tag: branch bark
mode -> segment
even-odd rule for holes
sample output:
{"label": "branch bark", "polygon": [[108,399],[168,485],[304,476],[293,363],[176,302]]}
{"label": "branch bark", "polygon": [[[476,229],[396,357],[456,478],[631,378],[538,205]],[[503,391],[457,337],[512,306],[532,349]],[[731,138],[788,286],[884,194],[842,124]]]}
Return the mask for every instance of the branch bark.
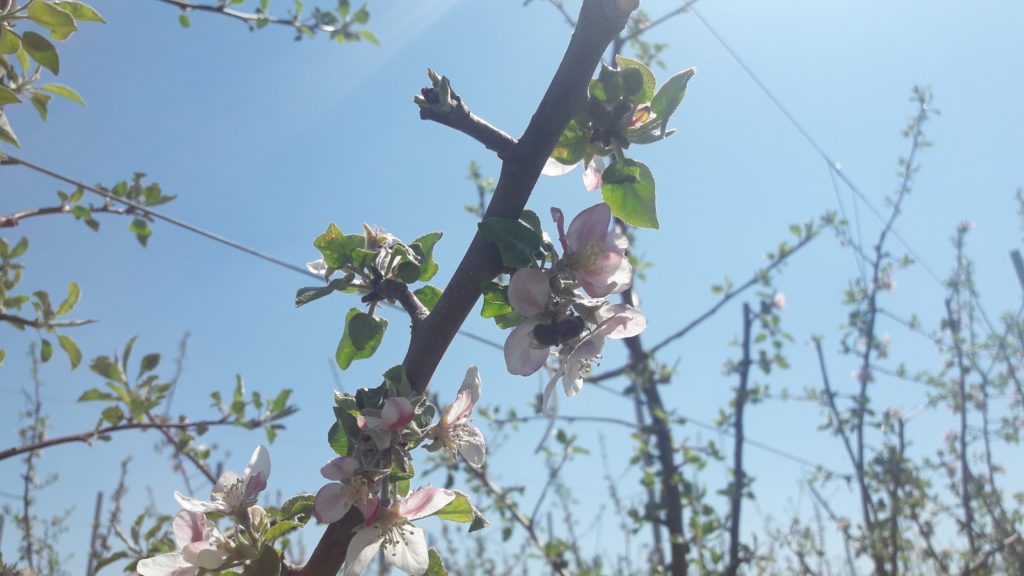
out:
{"label": "branch bark", "polygon": [[[589,82],[605,48],[624,27],[629,16],[639,5],[639,0],[584,0],[577,26],[557,71],[522,137],[507,150],[494,195],[484,217],[519,218],[544,165],[565,126],[584,102]],[[500,271],[500,258],[496,248],[477,233],[436,306],[413,333],[403,365],[414,390],[422,393],[426,390],[433,374],[451,342],[481,294],[481,285]],[[307,576],[334,576],[342,566],[353,531],[361,519],[358,512],[350,512],[347,516],[329,526],[305,566],[300,569],[284,567],[283,574]]]}

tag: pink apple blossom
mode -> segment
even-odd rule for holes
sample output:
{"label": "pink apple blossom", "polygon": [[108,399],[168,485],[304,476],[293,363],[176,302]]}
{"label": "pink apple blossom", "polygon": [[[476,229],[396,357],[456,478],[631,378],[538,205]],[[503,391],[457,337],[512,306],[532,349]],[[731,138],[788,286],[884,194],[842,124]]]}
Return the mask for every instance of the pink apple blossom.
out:
{"label": "pink apple blossom", "polygon": [[358,460],[352,457],[344,456],[333,459],[321,468],[322,477],[336,481],[321,487],[314,500],[314,515],[320,522],[327,523],[338,521],[355,505],[367,518],[377,507],[377,497],[372,493],[370,485],[362,471]]}
{"label": "pink apple blossom", "polygon": [[[603,186],[602,176],[605,166],[604,160],[598,156],[594,156],[587,160],[583,177],[583,181],[587,191],[592,192]],[[564,164],[553,158],[549,158],[546,162],[541,173],[548,176],[560,176],[568,173],[576,169],[583,161],[578,162],[570,165]]]}
{"label": "pink apple blossom", "polygon": [[431,451],[444,447],[454,456],[457,452],[472,466],[479,467],[483,464],[486,452],[486,442],[480,430],[470,423],[469,419],[473,408],[480,397],[482,384],[477,366],[470,366],[454,402],[445,408],[438,423],[427,431],[427,436],[433,439],[433,443],[426,448]]}
{"label": "pink apple blossom", "polygon": [[180,510],[171,522],[178,551],[167,553],[138,561],[136,570],[142,576],[196,576],[200,570],[215,570],[225,562],[230,554],[228,546],[224,538],[212,522],[208,521],[202,512],[185,510]]}
{"label": "pink apple blossom", "polygon": [[590,297],[599,298],[625,291],[631,284],[633,271],[629,259],[625,253],[629,243],[626,237],[611,230],[612,216],[610,207],[603,202],[584,210],[573,219],[567,233],[564,228],[564,216],[560,209],[552,208],[551,213],[558,230],[560,242],[564,251],[560,264],[564,266]]}
{"label": "pink apple blossom", "polygon": [[393,433],[399,432],[412,422],[415,416],[415,411],[410,399],[403,397],[391,397],[385,401],[379,417],[368,415],[360,415],[357,420],[358,427],[365,431],[372,438],[379,449],[387,448],[391,443]]}
{"label": "pink apple blossom", "polygon": [[435,514],[454,500],[457,494],[448,490],[427,487],[417,490],[386,508],[378,507],[356,531],[348,547],[342,574],[346,576],[361,576],[374,558],[378,550],[382,548],[386,562],[405,573],[416,576],[425,575],[429,562],[426,540],[422,529],[412,526],[411,521]]}

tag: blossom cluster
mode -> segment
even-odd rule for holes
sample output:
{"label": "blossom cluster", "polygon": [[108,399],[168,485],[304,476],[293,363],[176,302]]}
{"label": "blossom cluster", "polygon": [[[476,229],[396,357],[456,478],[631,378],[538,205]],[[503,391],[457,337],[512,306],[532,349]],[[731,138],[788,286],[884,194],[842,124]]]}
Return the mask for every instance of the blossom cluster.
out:
{"label": "blossom cluster", "polygon": [[585,378],[601,355],[607,338],[620,339],[638,335],[646,328],[646,319],[640,311],[627,304],[610,304],[606,297],[629,290],[633,272],[626,250],[629,243],[624,235],[613,230],[611,211],[607,204],[600,203],[583,211],[573,219],[566,231],[563,212],[557,208],[550,210],[558,232],[561,255],[551,245],[551,254],[537,267],[520,268],[513,273],[508,288],[508,300],[513,310],[524,319],[506,338],[504,353],[508,372],[524,376],[536,373],[554,356],[559,364],[545,389],[543,403],[548,406],[559,378],[567,396],[573,396],[581,390]]}

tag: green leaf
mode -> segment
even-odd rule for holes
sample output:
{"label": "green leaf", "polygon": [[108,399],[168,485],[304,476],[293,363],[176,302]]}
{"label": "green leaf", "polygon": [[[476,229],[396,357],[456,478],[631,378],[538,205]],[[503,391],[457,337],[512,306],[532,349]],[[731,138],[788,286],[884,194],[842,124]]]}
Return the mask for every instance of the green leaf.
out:
{"label": "green leaf", "polygon": [[21,99],[11,90],[5,86],[0,85],[0,107],[7,104],[20,103]]}
{"label": "green leaf", "polygon": [[27,14],[28,18],[40,26],[49,30],[53,39],[58,40],[64,40],[77,30],[75,19],[70,13],[58,7],[53,3],[38,0],[29,4]]}
{"label": "green leaf", "polygon": [[23,236],[19,240],[15,247],[11,251],[9,255],[9,259],[14,259],[19,257],[25,254],[29,246],[29,242],[28,237]]}
{"label": "green leaf", "polygon": [[368,30],[362,30],[358,33],[363,39],[377,46],[381,45],[378,37],[372,32]]}
{"label": "green leaf", "polygon": [[491,282],[484,285],[483,290],[483,303],[480,315],[484,318],[492,318],[513,312],[507,296],[507,287]]}
{"label": "green leaf", "polygon": [[344,427],[338,420],[330,428],[328,432],[328,442],[330,447],[340,456],[346,456],[349,452],[349,444],[348,435]]}
{"label": "green leaf", "polygon": [[614,215],[633,226],[658,229],[659,225],[656,209],[655,196],[655,180],[648,167],[643,163],[629,159],[616,160],[604,170],[602,177],[603,181],[602,191],[603,199],[610,207]]}
{"label": "green leaf", "polygon": [[583,131],[575,120],[571,120],[561,134],[552,152],[550,157],[563,164],[568,166],[572,166],[582,160],[586,151],[589,147],[589,143]]}
{"label": "green leaf", "polygon": [[292,389],[282,389],[270,404],[269,410],[271,414],[276,414],[280,413],[286,409],[288,400],[292,392]]}
{"label": "green leaf", "polygon": [[134,218],[129,225],[129,230],[135,234],[138,242],[144,247],[147,245],[148,239],[152,234],[153,232],[147,221],[141,218]]}
{"label": "green leaf", "polygon": [[110,406],[101,411],[101,418],[109,424],[112,425],[116,425],[124,419],[124,412],[119,406]]}
{"label": "green leaf", "polygon": [[348,319],[347,330],[348,335],[353,345],[357,351],[362,351],[366,349],[369,344],[375,340],[379,342],[385,327],[381,324],[382,319],[360,312]]}
{"label": "green leaf", "polygon": [[0,140],[16,147],[20,148],[20,144],[8,121],[6,116],[2,110],[0,110]]}
{"label": "green leaf", "polygon": [[454,500],[435,514],[439,518],[445,520],[462,523],[468,523],[474,520],[473,507],[468,497],[463,492],[455,491],[456,496]]}
{"label": "green leaf", "polygon": [[178,20],[180,24],[183,28],[190,28],[190,20],[187,14],[183,10],[183,12],[179,14]]}
{"label": "green leaf", "polygon": [[303,526],[303,523],[293,521],[289,521],[280,521],[273,525],[263,536],[265,542],[270,542],[290,531]]}
{"label": "green leaf", "polygon": [[140,363],[139,376],[140,377],[145,373],[156,369],[159,364],[161,357],[158,353],[145,354]]}
{"label": "green leaf", "polygon": [[33,92],[30,101],[33,106],[37,111],[43,121],[46,121],[48,116],[48,106],[52,96],[49,94],[38,92]]}
{"label": "green leaf", "polygon": [[332,222],[324,234],[319,235],[314,241],[314,245],[321,253],[328,267],[333,270],[339,270],[345,265],[353,263],[354,251],[365,247],[365,237],[360,234],[346,235]]}
{"label": "green leaf", "polygon": [[65,299],[59,306],[55,312],[56,316],[60,316],[66,314],[72,310],[79,300],[80,294],[80,289],[77,283],[71,282],[68,286],[68,295]]}
{"label": "green leaf", "polygon": [[431,285],[426,285],[413,292],[419,301],[430,311],[432,312],[442,294],[442,291]]}
{"label": "green leaf", "polygon": [[479,231],[484,238],[495,243],[500,253],[504,266],[511,268],[519,268],[528,266],[534,262],[534,254],[541,247],[541,236],[528,226],[520,221],[503,218],[488,218],[478,224]]}
{"label": "green leaf", "polygon": [[486,528],[490,526],[490,521],[485,517],[474,507],[473,511],[474,513],[474,518],[472,522],[468,531],[470,533]]}
{"label": "green leaf", "polygon": [[420,278],[421,272],[421,266],[411,261],[407,260],[398,264],[395,270],[399,279],[406,284],[411,284],[415,282]]}
{"label": "green leaf", "polygon": [[644,63],[617,54],[615,58],[619,70],[634,69],[638,70],[641,75],[642,82],[640,91],[631,98],[635,104],[650,102],[655,94],[656,81],[654,76],[650,69]]}
{"label": "green leaf", "polygon": [[69,336],[61,334],[62,335],[58,335],[58,343],[68,356],[72,369],[76,369],[82,360],[82,354],[74,339]]}
{"label": "green leaf", "polygon": [[[368,358],[373,355],[383,338],[387,325],[387,320],[380,318],[374,318],[354,307],[347,313],[344,334],[338,345],[335,358],[338,365],[343,370],[348,368],[354,360]],[[353,328],[352,321],[357,315],[362,315],[361,319],[356,321],[354,329],[358,333],[355,337],[361,345],[356,345],[350,332]]]}
{"label": "green leaf", "polygon": [[281,569],[281,560],[276,549],[272,546],[264,546],[260,555],[243,569],[242,576],[279,576]]}
{"label": "green leaf", "polygon": [[443,564],[438,551],[431,547],[428,551],[428,559],[429,561],[427,569],[426,576],[448,576],[448,573]]}
{"label": "green leaf", "polygon": [[52,343],[48,339],[42,338],[41,339],[40,358],[43,363],[48,362],[52,356],[53,350]]}
{"label": "green leaf", "polygon": [[410,246],[413,251],[421,260],[421,272],[418,279],[421,281],[428,281],[438,272],[438,266],[433,258],[433,250],[435,245],[443,236],[443,232],[433,232],[424,235],[416,239]]}
{"label": "green leaf", "polygon": [[696,74],[696,68],[690,68],[672,76],[657,92],[651,101],[651,112],[656,115],[656,121],[660,122],[664,133],[668,120],[678,107],[684,98],[688,82]]}
{"label": "green leaf", "polygon": [[341,278],[333,280],[325,286],[311,287],[304,287],[297,290],[295,298],[295,307],[297,308],[328,295],[336,291],[341,291],[349,287],[354,277],[351,273]]}
{"label": "green leaf", "polygon": [[115,382],[126,383],[126,379],[120,367],[108,357],[104,356],[100,356],[93,359],[90,368],[93,372]]}
{"label": "green leaf", "polygon": [[85,391],[78,399],[77,402],[96,401],[114,401],[119,400],[117,396],[107,393],[95,388]]}
{"label": "green leaf", "polygon": [[76,91],[65,85],[55,83],[51,83],[40,86],[40,89],[45,90],[73,101],[84,106],[84,101]]}
{"label": "green leaf", "polygon": [[0,366],[2,366],[4,362],[6,355],[6,354],[5,350],[1,349],[0,350]]}
{"label": "green leaf", "polygon": [[73,16],[75,20],[85,22],[93,22],[106,23],[105,19],[92,7],[81,2],[65,0],[61,0],[52,3],[61,9],[67,12]]}
{"label": "green leaf", "polygon": [[0,55],[6,55],[18,53],[21,48],[22,44],[20,37],[11,30],[4,27],[0,27]]}
{"label": "green leaf", "polygon": [[[22,37],[22,46],[30,57],[44,67],[51,71],[54,75],[59,75],[60,66],[58,54],[53,44],[48,40],[35,32],[27,31]],[[40,5],[37,1],[33,6]]]}

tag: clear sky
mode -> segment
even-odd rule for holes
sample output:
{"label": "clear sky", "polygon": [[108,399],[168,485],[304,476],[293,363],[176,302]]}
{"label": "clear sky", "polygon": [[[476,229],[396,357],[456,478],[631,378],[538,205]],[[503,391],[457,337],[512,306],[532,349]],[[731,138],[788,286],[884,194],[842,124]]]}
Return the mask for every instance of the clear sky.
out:
{"label": "clear sky", "polygon": [[[350,233],[368,221],[407,239],[442,228],[437,285],[445,283],[470,240],[475,223],[461,208],[476,197],[465,168],[471,159],[496,178],[499,160],[461,134],[419,119],[411,98],[425,82],[427,66],[447,75],[472,110],[513,135],[521,134],[558,63],[570,32],[556,12],[540,0],[524,8],[519,0],[370,2],[371,26],[383,44],[334,45],[323,37],[295,44],[286,29],[251,32],[226,18],[194,13],[190,30],[180,29],[175,9],[151,0],[94,0],[108,25],[86,25],[61,47],[62,81],[79,90],[88,106],[56,101],[45,124],[26,106],[7,107],[27,159],[87,182],[113,183],[141,170],[177,198],[165,212],[298,264],[317,257],[311,240],[332,221]],[[696,7],[877,207],[897,188],[897,158],[909,149],[899,133],[914,110],[908,100],[913,84],[930,84],[940,111],[925,129],[935,146],[921,154],[922,169],[896,228],[940,279],[954,264],[948,240],[964,218],[978,225],[970,241],[986,310],[993,315],[1018,306],[1022,295],[1006,254],[1021,243],[1013,193],[1024,184],[1024,117],[1018,110],[1024,72],[1024,6],[1017,2],[736,0],[703,0]],[[158,222],[148,249],[139,248],[123,220],[106,218],[98,235],[69,219],[39,218],[2,233],[9,241],[24,233],[32,238],[23,288],[57,292],[72,279],[84,287],[76,315],[102,321],[74,332],[88,358],[112,351],[137,334],[136,351],[158,351],[170,361],[184,332],[190,332],[189,353],[173,410],[210,417],[208,392],[229,389],[239,372],[253,389],[269,392],[288,386],[301,412],[272,446],[272,490],[315,492],[322,483],[317,470],[332,455],[324,437],[331,422],[332,356],[352,297],[335,296],[295,310],[292,296],[309,280]],[[656,265],[638,287],[650,321],[645,341],[658,341],[715,303],[708,287],[726,275],[741,282],[765,262],[762,255],[788,236],[787,227],[838,207],[825,162],[692,13],[652,30],[649,39],[669,43],[659,78],[692,65],[698,68],[669,140],[634,152],[656,175],[662,230],[638,233],[638,250]],[[824,335],[834,381],[849,392],[854,360],[837,356],[841,292],[856,273],[853,257],[826,235],[794,259],[778,282],[789,303],[782,320],[796,341],[787,351],[793,368],[768,380],[774,390],[820,387],[810,336]],[[74,574],[83,565],[94,492],[113,486],[119,457],[133,453],[129,502],[135,510],[147,503],[147,483],[160,509],[172,513],[179,479],[149,451],[157,438],[140,434],[93,446],[48,449],[41,466],[62,480],[42,494],[41,510],[75,509],[65,541]],[[722,362],[739,353],[728,345],[741,328],[738,302],[660,356],[680,370],[664,397],[680,414],[711,422],[730,395],[735,378],[722,376]],[[750,436],[836,469],[848,469],[837,440],[815,430],[823,415],[814,405],[768,401],[749,410]],[[450,400],[469,364],[481,366],[485,402],[523,409],[541,381],[507,375],[500,351],[458,338],[435,375],[431,390]],[[748,460],[758,498],[745,520],[752,530],[810,508],[798,482],[808,469],[752,448]],[[632,448],[624,431],[579,424],[572,428],[595,453],[572,463],[565,472],[587,525],[605,502],[596,434],[607,437],[613,474],[624,470]],[[84,390],[102,383],[84,367],[70,373],[59,351],[42,372],[53,435],[82,431],[95,424],[95,412],[72,403]],[[9,358],[0,372],[0,447],[14,444],[21,388],[30,383],[26,351],[32,335],[5,329],[0,336]],[[544,430],[526,425],[493,456],[494,476],[505,485],[525,484],[527,507],[539,491],[544,463],[530,455]],[[882,304],[904,318],[917,313],[933,329],[942,308],[942,287],[919,265],[897,276],[898,287]],[[59,184],[21,168],[0,168],[0,214],[52,203]],[[390,311],[391,328],[379,353],[340,375],[344,390],[376,385],[385,369],[400,362],[407,342],[404,317]],[[575,175],[541,180],[529,205],[543,215],[554,204],[572,214],[596,202]],[[886,321],[879,332],[893,335],[893,354],[914,369],[939,368],[926,340]],[[623,398],[586,386],[579,397],[562,403],[563,413],[613,416],[632,412]],[[911,409],[926,400],[921,385],[879,378],[875,406]],[[920,455],[932,449],[954,420],[948,412],[922,414],[909,430]],[[209,435],[240,469],[261,435],[231,432]],[[582,543],[592,551],[619,544],[608,513]],[[17,461],[0,462],[0,493],[19,492]],[[474,316],[465,328],[500,343],[506,335]],[[1002,451],[1016,488],[1021,489],[1020,449]],[[878,221],[860,204],[863,234],[877,235]],[[641,488],[627,472],[619,490],[639,502]],[[653,17],[680,3],[661,0],[642,4]],[[701,475],[715,491],[727,481],[717,467]],[[689,426],[676,431],[681,440],[717,436]],[[610,349],[603,366],[620,366],[623,353]],[[14,555],[14,530],[6,530],[2,551]],[[839,188],[845,204],[852,207],[849,189]],[[290,2],[271,0],[281,13]]]}

